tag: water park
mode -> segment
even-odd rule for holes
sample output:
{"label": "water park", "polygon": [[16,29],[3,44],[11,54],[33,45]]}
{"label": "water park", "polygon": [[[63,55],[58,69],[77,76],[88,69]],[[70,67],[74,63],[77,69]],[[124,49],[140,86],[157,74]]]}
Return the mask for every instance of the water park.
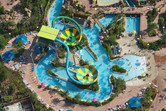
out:
{"label": "water park", "polygon": [[[91,0],[93,1],[91,5],[87,4],[83,0],[79,1],[55,0],[50,6],[47,15],[43,20],[44,22],[41,26],[37,26],[37,31],[30,31],[19,35],[9,40],[7,44],[1,52],[1,59],[5,66],[12,70],[19,73],[26,88],[31,90],[41,105],[42,103],[47,109],[52,108],[53,110],[66,111],[82,111],[86,110],[99,111],[106,111],[123,110],[127,109],[136,110],[140,109],[144,110],[149,109],[153,101],[154,101],[158,86],[154,83],[155,79],[158,75],[158,68],[155,60],[156,58],[154,49],[159,46],[153,47],[150,39],[147,39],[147,34],[144,34],[143,30],[149,28],[149,24],[145,27],[143,26],[144,22],[145,12],[151,10],[137,7],[138,3],[143,3],[136,0]],[[128,6],[121,9],[121,7],[117,8],[115,6],[120,4]],[[152,16],[155,12],[153,8],[148,16]],[[84,11],[85,9],[90,11],[91,13]],[[147,33],[153,35],[151,31]],[[157,29],[149,29],[155,31]]]}

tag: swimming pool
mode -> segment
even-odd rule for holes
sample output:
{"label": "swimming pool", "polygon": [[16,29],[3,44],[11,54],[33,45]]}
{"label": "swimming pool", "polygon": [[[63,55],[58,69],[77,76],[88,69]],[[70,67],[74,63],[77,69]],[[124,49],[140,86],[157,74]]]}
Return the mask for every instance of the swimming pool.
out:
{"label": "swimming pool", "polygon": [[139,32],[140,24],[140,18],[138,17],[126,17],[127,21],[126,19],[126,32],[132,32],[134,30],[138,33]]}
{"label": "swimming pool", "polygon": [[[125,80],[133,79],[132,78],[142,74],[144,72],[146,72],[145,58],[134,55],[128,55],[121,59],[119,59],[112,61],[109,60],[107,53],[101,45],[98,38],[99,36],[100,28],[96,23],[95,25],[92,29],[86,28],[84,29],[83,33],[87,35],[90,47],[98,57],[98,61],[96,61],[86,48],[82,49],[82,52],[79,52],[84,60],[88,60],[89,62],[93,62],[95,66],[98,70],[99,71],[98,82],[100,87],[100,91],[99,92],[87,91],[79,89],[69,82],[60,79],[55,77],[50,76],[47,72],[47,68],[51,68],[51,72],[52,71],[60,76],[70,80],[70,79],[67,74],[65,68],[59,68],[55,69],[51,64],[52,59],[56,57],[56,52],[51,49],[47,52],[47,53],[39,62],[36,68],[36,72],[37,76],[41,82],[44,82],[52,86],[60,86],[62,90],[67,90],[69,91],[69,95],[73,97],[77,94],[80,94],[83,100],[88,100],[88,99],[92,100],[95,97],[99,101],[104,100],[108,98],[112,90],[112,86],[109,82],[109,75],[114,74],[114,76],[123,78]],[[49,20],[50,20],[50,24],[53,19],[59,15],[63,1],[59,0],[56,0],[56,1],[51,10]],[[115,73],[110,70],[111,66],[115,64],[117,64],[126,69],[127,69],[127,73],[125,74]],[[112,22],[115,15],[107,15],[107,16],[99,22],[107,28],[108,24]],[[64,28],[63,24],[58,24],[57,22],[56,27],[57,29],[63,30]],[[71,76],[75,76],[75,72],[70,72]],[[139,61],[140,65],[136,65]]]}
{"label": "swimming pool", "polygon": [[106,6],[114,4],[119,2],[119,0],[98,0],[98,5],[101,6]]}

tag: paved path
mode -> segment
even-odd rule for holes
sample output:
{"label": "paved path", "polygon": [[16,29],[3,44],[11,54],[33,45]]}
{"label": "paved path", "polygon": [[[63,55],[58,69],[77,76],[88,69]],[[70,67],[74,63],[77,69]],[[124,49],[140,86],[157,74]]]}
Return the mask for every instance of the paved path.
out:
{"label": "paved path", "polygon": [[[162,108],[166,108],[166,60],[165,56],[166,56],[165,50],[166,52],[166,48],[165,48],[161,50],[156,52],[155,55],[157,55],[156,59],[159,66],[160,66],[159,69],[159,74],[155,80],[154,79],[154,83],[158,86],[158,92],[154,101],[150,108],[150,111],[161,111]],[[162,65],[160,59],[160,58],[162,58]],[[164,57],[165,59],[163,59]]]}

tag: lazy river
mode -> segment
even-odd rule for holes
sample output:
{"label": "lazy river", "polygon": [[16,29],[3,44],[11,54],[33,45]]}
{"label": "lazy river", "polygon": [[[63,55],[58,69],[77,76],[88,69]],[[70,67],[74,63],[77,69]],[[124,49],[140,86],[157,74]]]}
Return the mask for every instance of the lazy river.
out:
{"label": "lazy river", "polygon": [[[135,77],[140,75],[145,72],[146,72],[146,64],[145,57],[142,57],[134,55],[127,55],[123,58],[112,61],[109,60],[107,53],[102,46],[101,46],[98,38],[99,38],[100,27],[96,24],[93,28],[89,29],[90,28],[84,28],[83,33],[87,35],[90,47],[98,57],[98,58],[97,62],[85,47],[82,51],[78,53],[81,55],[84,60],[89,60],[87,61],[92,62],[96,65],[95,66],[99,72],[98,81],[100,87],[100,91],[98,92],[89,91],[85,90],[82,90],[76,87],[71,83],[55,77],[50,76],[47,72],[47,68],[51,68],[52,71],[57,74],[61,76],[70,80],[65,69],[66,68],[54,68],[51,64],[52,59],[56,57],[56,53],[54,50],[50,49],[47,53],[39,62],[36,69],[36,74],[40,81],[52,86],[60,86],[62,90],[67,90],[69,91],[69,95],[73,97],[77,94],[80,94],[83,100],[87,100],[88,99],[92,100],[93,98],[97,98],[98,102],[104,100],[108,98],[112,90],[112,86],[109,82],[109,75],[114,75],[114,76],[122,78],[127,81]],[[56,17],[58,17],[61,10],[62,4],[63,6],[63,1],[61,0],[56,0],[56,1],[50,11],[49,18],[49,24],[51,25],[52,20]],[[127,70],[126,74],[115,73],[110,70],[111,66],[115,65],[113,64],[117,64],[119,65]],[[107,15],[105,18],[100,21],[105,27],[109,25],[112,22],[115,15]],[[55,27],[56,28],[63,30],[64,28],[63,24],[59,24],[57,23]],[[70,72],[70,74],[74,76],[75,74],[76,73]]]}

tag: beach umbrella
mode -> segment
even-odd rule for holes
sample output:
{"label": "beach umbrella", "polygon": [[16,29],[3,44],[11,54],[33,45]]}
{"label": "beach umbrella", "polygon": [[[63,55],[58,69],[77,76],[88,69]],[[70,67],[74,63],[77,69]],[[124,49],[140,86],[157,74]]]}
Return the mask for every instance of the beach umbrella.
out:
{"label": "beach umbrella", "polygon": [[45,83],[43,82],[42,81],[41,86],[45,86]]}
{"label": "beach umbrella", "polygon": [[142,73],[141,76],[145,77],[147,75],[144,73]]}
{"label": "beach umbrella", "polygon": [[45,20],[48,20],[48,17],[44,17]]}
{"label": "beach umbrella", "polygon": [[136,32],[137,31],[133,30],[132,33],[135,34]]}
{"label": "beach umbrella", "polygon": [[140,98],[138,97],[133,97],[129,100],[129,104],[131,108],[138,108],[141,104]]}
{"label": "beach umbrella", "polygon": [[95,98],[93,98],[93,102],[96,102],[98,100]]}
{"label": "beach umbrella", "polygon": [[93,65],[95,63],[91,62],[90,61],[89,65]]}
{"label": "beach umbrella", "polygon": [[12,60],[15,56],[15,53],[12,51],[7,51],[3,54],[2,59],[8,60]]}
{"label": "beach umbrella", "polygon": [[99,36],[100,39],[104,39],[104,36]]}

